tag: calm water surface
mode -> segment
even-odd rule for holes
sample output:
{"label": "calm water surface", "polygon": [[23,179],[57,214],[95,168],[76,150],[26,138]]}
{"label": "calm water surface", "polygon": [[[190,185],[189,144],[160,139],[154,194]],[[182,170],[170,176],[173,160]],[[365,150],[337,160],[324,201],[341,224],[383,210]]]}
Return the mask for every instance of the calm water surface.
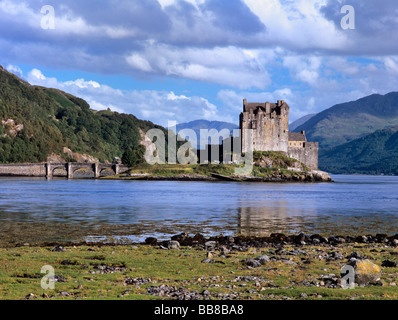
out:
{"label": "calm water surface", "polygon": [[267,235],[273,232],[283,232],[287,234],[302,232],[330,235],[342,234],[349,235],[386,233],[391,234],[398,233],[398,177],[382,176],[340,176],[332,176],[336,183],[300,184],[242,183],[224,182],[121,181],[8,178],[0,178],[0,237],[18,239],[18,241],[53,240],[99,239],[103,236],[115,235],[125,239],[140,241],[149,236],[165,238],[180,232],[196,233],[200,232],[206,235],[225,234]]}

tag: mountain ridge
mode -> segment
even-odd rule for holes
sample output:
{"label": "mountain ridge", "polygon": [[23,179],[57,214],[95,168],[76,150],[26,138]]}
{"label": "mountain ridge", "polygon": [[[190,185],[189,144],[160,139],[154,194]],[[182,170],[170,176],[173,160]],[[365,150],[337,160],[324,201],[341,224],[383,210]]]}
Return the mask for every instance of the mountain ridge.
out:
{"label": "mountain ridge", "polygon": [[[205,144],[209,143],[209,139],[201,137],[200,129],[209,130],[213,129],[217,130],[217,133],[221,133],[225,129],[229,131],[232,135],[234,129],[239,129],[239,126],[233,123],[226,122],[220,121],[213,121],[201,119],[197,119],[199,120],[195,120],[185,123],[177,124],[176,128],[177,132],[186,129],[190,129],[194,131],[196,135],[197,139],[197,148],[199,149],[201,143],[205,145]],[[222,139],[220,139],[219,142],[220,144]],[[210,130],[209,134],[212,136]]]}
{"label": "mountain ridge", "polygon": [[319,113],[294,130],[298,132],[303,130],[306,132],[307,138],[311,141],[319,142],[321,149],[326,150],[367,135],[377,130],[380,130],[390,126],[398,125],[398,92],[391,92],[384,95],[378,94],[374,94],[349,102],[337,104]]}
{"label": "mountain ridge", "polygon": [[289,131],[290,131],[294,132],[296,128],[297,128],[302,125],[308,121],[316,115],[318,114],[316,113],[312,113],[314,114],[309,114],[300,118],[289,124]]}

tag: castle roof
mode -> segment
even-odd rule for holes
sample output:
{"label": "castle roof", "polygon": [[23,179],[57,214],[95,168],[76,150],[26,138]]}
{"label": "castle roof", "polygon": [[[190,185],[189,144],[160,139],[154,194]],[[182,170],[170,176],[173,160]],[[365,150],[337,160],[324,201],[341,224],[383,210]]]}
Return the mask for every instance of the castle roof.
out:
{"label": "castle roof", "polygon": [[288,140],[291,141],[302,141],[306,142],[306,137],[304,132],[289,132]]}
{"label": "castle roof", "polygon": [[[254,110],[253,111],[257,109],[262,108],[265,110],[266,106],[266,103],[245,103],[244,106],[244,112],[249,112],[250,110]],[[274,103],[270,103],[271,109],[277,108],[275,107],[278,106]]]}
{"label": "castle roof", "polygon": [[245,100],[244,98],[244,108],[243,112],[253,112],[255,113],[261,110],[265,112],[267,111],[267,106],[268,104],[270,108],[269,110],[271,111],[277,108],[277,107],[281,107],[283,106],[288,107],[285,101],[281,100],[278,100],[278,103],[273,103],[267,102],[263,103],[251,102],[247,102],[246,98]]}

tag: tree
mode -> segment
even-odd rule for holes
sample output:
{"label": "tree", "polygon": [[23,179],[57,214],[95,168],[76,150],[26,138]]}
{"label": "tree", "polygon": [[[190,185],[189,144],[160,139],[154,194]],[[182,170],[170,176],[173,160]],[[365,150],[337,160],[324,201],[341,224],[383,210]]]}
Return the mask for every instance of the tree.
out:
{"label": "tree", "polygon": [[130,167],[144,162],[145,147],[142,145],[140,145],[135,148],[126,150],[123,155],[122,158],[122,162],[126,165]]}

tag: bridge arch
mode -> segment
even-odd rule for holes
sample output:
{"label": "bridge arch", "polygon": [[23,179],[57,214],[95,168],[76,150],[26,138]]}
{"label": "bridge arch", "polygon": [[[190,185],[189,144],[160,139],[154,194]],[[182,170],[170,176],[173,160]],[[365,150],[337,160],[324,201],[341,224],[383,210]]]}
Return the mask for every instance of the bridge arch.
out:
{"label": "bridge arch", "polygon": [[68,175],[68,171],[66,165],[64,164],[65,165],[61,165],[51,166],[50,172],[51,170],[51,176],[56,176],[56,174],[55,174],[57,170],[61,170],[65,172],[66,173],[61,176],[67,175],[66,176]]}
{"label": "bridge arch", "polygon": [[113,164],[91,163],[75,163],[46,163],[46,177],[51,177],[54,175],[54,171],[58,169],[66,169],[67,178],[72,179],[77,171],[83,169],[93,172],[94,178],[99,178],[104,171],[108,170],[112,170],[115,175],[120,173],[122,171],[126,171],[128,168],[125,166],[117,164]]}

